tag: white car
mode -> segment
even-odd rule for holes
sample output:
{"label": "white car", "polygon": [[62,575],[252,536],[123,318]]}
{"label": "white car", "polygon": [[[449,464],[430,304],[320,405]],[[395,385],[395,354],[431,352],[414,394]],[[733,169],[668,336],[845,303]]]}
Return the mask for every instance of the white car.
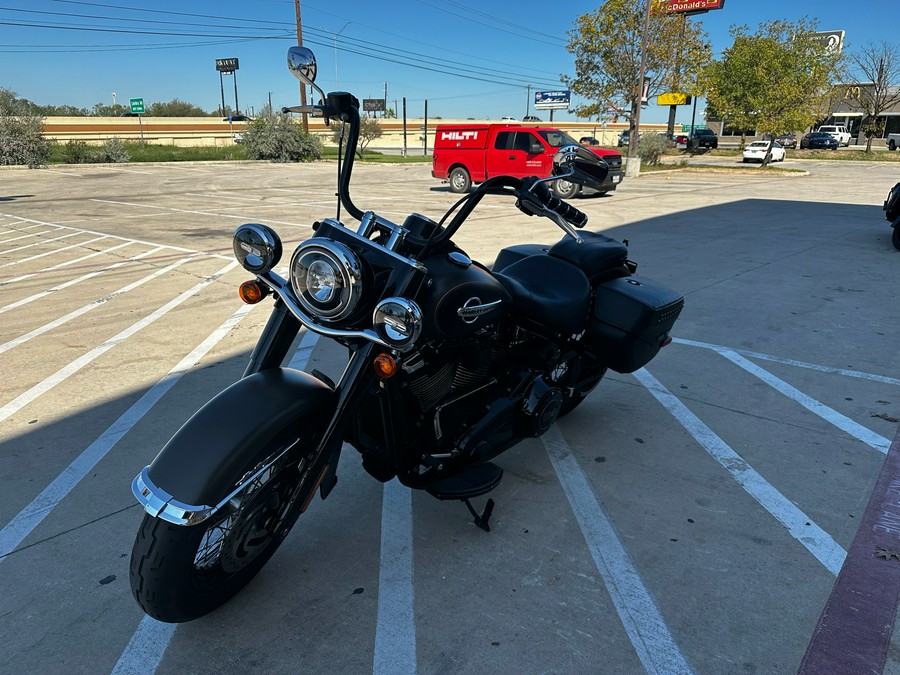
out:
{"label": "white car", "polygon": [[851,139],[851,135],[845,126],[840,125],[827,125],[819,127],[818,131],[821,132],[827,133],[837,140],[840,146],[848,147]]}
{"label": "white car", "polygon": [[501,117],[500,121],[503,122],[515,122],[519,121],[514,117],[510,116],[503,116],[505,117]]}
{"label": "white car", "polygon": [[[745,147],[743,151],[743,162],[757,161],[763,162],[769,145],[769,141],[754,141]],[[770,161],[774,162],[779,161],[784,161],[786,152],[783,146],[776,142],[772,142]]]}

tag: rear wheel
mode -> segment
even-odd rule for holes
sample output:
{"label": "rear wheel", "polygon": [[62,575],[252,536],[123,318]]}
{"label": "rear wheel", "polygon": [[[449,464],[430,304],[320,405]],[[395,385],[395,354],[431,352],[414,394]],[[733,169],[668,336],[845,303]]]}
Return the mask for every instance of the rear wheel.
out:
{"label": "rear wheel", "polygon": [[[308,469],[309,458],[300,460],[296,451],[280,452],[296,439],[272,445],[277,451],[269,456],[278,458],[268,468],[250,482],[242,494],[236,497],[208,520],[193,526],[175,525],[148,515],[144,516],[133,547],[130,569],[132,591],[137,601],[148,615],[160,621],[175,623],[193,620],[221,606],[249,582],[262,568],[284,539],[297,519],[314,485]],[[248,466],[245,471],[256,473],[263,465]]]}
{"label": "rear wheel", "polygon": [[897,146],[894,140],[890,139],[888,143],[888,148],[891,152],[892,151],[896,150]]}
{"label": "rear wheel", "polygon": [[455,193],[466,193],[470,189],[472,182],[469,172],[463,167],[456,167],[450,172],[449,176],[450,190]]}
{"label": "rear wheel", "polygon": [[563,399],[558,417],[562,417],[575,409],[601,381],[607,370],[592,360],[583,359],[579,361],[578,356],[562,362],[550,373],[551,380],[561,385],[566,383],[571,368],[579,367],[577,382],[573,385],[563,387]]}
{"label": "rear wheel", "polygon": [[570,199],[574,197],[580,192],[580,185],[561,179],[557,179],[553,184],[553,191],[560,199]]}

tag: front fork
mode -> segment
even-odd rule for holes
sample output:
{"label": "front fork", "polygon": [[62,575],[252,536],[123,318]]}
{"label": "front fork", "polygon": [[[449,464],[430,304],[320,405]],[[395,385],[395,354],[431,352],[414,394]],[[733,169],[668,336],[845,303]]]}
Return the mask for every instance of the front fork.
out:
{"label": "front fork", "polygon": [[[370,365],[376,345],[366,342],[351,348],[350,358],[335,388],[338,395],[335,413],[329,421],[320,441],[312,469],[312,475],[317,477],[322,499],[326,498],[337,481],[336,470],[347,426],[359,410],[364,395],[375,378],[375,371]],[[279,297],[275,302],[273,310],[252,354],[242,377],[246,377],[260,371],[281,367],[298,333],[307,330]]]}

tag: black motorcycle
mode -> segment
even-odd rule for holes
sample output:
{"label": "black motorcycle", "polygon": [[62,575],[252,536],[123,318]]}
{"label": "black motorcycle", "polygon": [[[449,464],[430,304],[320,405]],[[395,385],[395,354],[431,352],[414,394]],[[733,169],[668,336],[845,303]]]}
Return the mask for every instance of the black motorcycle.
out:
{"label": "black motorcycle", "polygon": [[891,222],[892,229],[892,244],[898,250],[900,250],[900,183],[897,183],[889,192],[887,197],[883,205],[886,219]]}
{"label": "black motorcycle", "polygon": [[[546,185],[554,179],[492,177],[457,202],[439,222],[413,213],[400,225],[353,205],[349,187],[360,128],[359,101],[347,92],[324,93],[314,85],[316,64],[311,50],[295,46],[288,53],[289,70],[323,97],[319,104],[284,110],[317,115],[344,125],[346,147],[338,181],[339,203],[360,226],[355,230],[330,217],[314,224],[314,235],[293,250],[288,280],[272,272],[282,253],[281,239],[265,224],[245,224],[234,232],[233,249],[239,263],[256,278],[241,285],[240,297],[251,304],[273,295],[274,308],[242,378],[202,407],[133,481],[132,490],[146,512],[134,543],[130,568],[133,593],[146,614],[165,622],[190,621],[224,604],[262,568],[317,493],[326,498],[337,483],[336,466],[345,441],[359,451],[364,469],[381,482],[396,479],[412,489],[423,489],[439,499],[463,501],[486,531],[493,502],[479,515],[468,500],[486,494],[500,483],[503,469],[490,461],[523,439],[537,437],[581,403],[609,369],[625,374],[645,366],[670,340],[669,333],[684,304],[681,294],[637,275],[624,244],[597,233],[577,233],[588,217],[554,196]],[[523,213],[551,218],[567,235],[553,245],[525,244],[503,249],[491,268],[470,259],[451,239],[473,210],[486,195],[508,196]],[[301,330],[310,330],[344,344],[350,356],[339,381],[283,367],[289,350]],[[575,145],[562,148],[554,160],[554,175],[590,188],[601,185],[609,168],[594,154]]]}

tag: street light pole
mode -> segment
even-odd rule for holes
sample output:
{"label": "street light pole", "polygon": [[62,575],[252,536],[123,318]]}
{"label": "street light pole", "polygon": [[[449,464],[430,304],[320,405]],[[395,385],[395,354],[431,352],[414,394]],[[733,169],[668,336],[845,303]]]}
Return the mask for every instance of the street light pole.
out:
{"label": "street light pole", "polygon": [[334,48],[335,70],[335,89],[339,90],[338,63],[338,56],[337,49],[336,45],[337,39],[344,30],[349,26],[351,22],[347,21],[344,25],[334,36]]}

